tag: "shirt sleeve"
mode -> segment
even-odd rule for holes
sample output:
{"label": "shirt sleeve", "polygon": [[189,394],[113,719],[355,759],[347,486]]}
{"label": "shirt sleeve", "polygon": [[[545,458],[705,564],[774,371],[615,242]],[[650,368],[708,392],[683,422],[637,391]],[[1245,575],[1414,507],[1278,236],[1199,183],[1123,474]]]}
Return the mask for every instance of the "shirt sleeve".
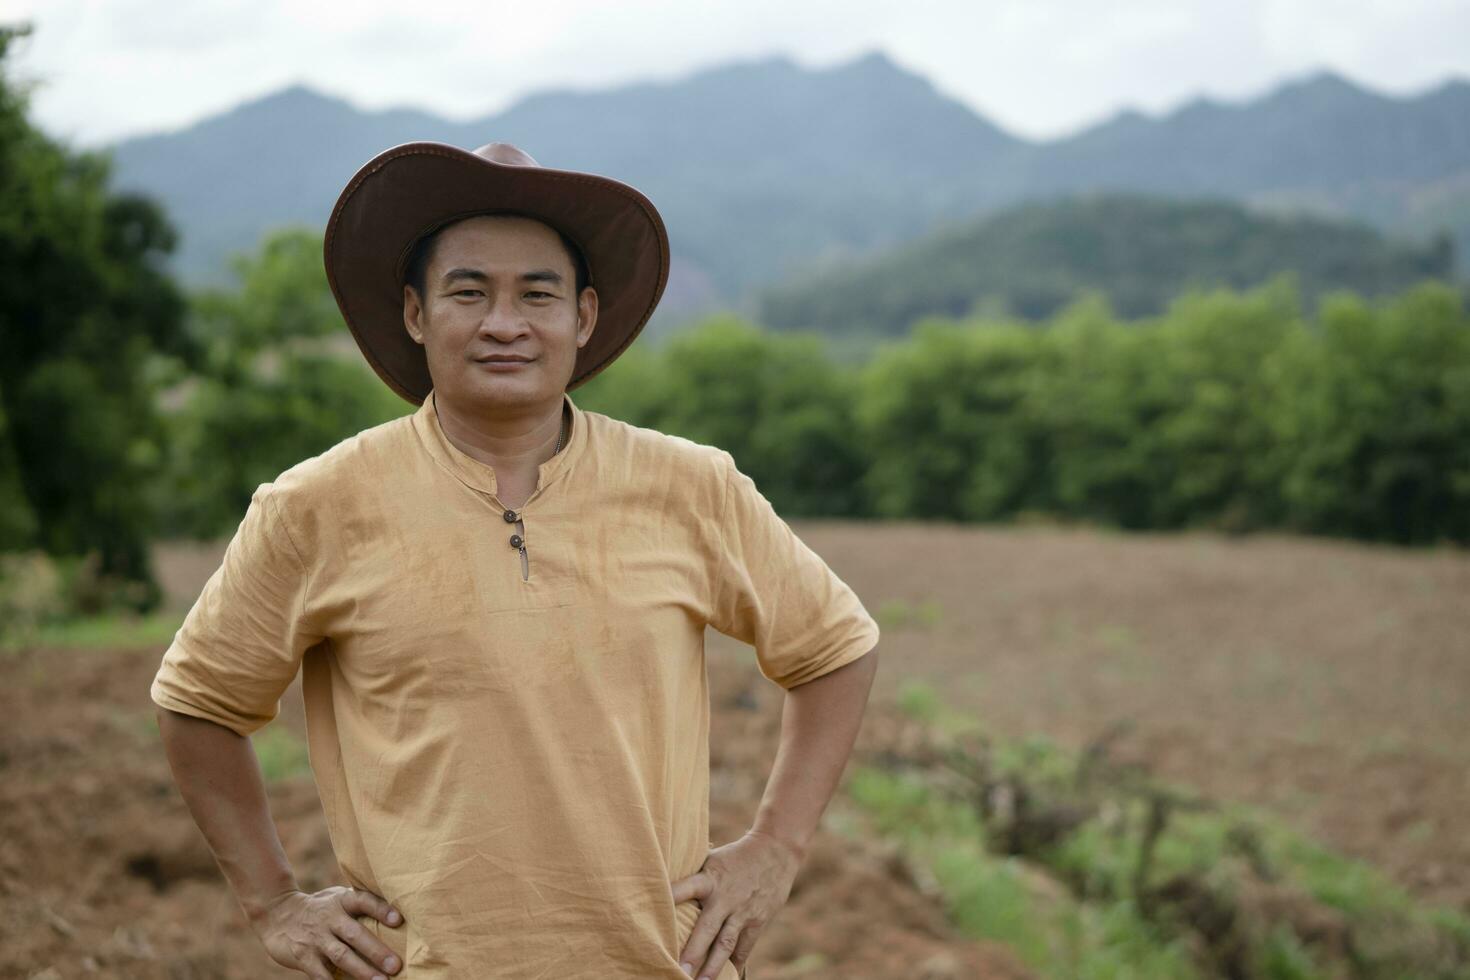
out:
{"label": "shirt sleeve", "polygon": [[754,646],[762,674],[788,691],[857,659],[876,647],[880,629],[851,588],[797,536],[727,452],[721,451],[725,467],[724,500],[712,626],[722,633]]}
{"label": "shirt sleeve", "polygon": [[296,675],[304,652],[322,639],[305,620],[307,569],[281,516],[271,483],[258,486],[219,567],[205,585],[166,652],[149,691],[153,701],[164,708],[212,721],[247,737],[277,717],[280,697]]}

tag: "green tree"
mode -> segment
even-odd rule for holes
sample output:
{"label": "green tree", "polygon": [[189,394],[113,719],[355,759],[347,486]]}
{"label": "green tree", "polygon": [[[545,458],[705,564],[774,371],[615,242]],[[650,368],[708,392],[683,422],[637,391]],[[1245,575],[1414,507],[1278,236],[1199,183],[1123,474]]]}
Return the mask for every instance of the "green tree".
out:
{"label": "green tree", "polygon": [[1223,290],[1187,294],[1176,300],[1151,332],[1151,364],[1139,396],[1163,407],[1152,424],[1140,426],[1138,436],[1152,447],[1154,457],[1170,460],[1167,478],[1158,484],[1150,527],[1161,528],[1208,525],[1239,531],[1272,523],[1277,515],[1274,500],[1280,473],[1268,466],[1272,441],[1268,421],[1258,411],[1268,393],[1263,367],[1302,322],[1296,280],[1288,276],[1243,294]]}
{"label": "green tree", "polygon": [[771,334],[737,318],[718,315],[669,340],[662,348],[631,349],[587,386],[579,404],[611,416],[728,450],[780,513],[793,516],[860,516],[868,511],[861,475],[867,463],[852,414],[855,379],[829,358],[821,340],[813,336]]}
{"label": "green tree", "polygon": [[144,198],[108,190],[110,161],[102,154],[72,152],[43,134],[27,118],[29,90],[8,78],[5,68],[13,43],[30,32],[27,26],[0,26],[0,305],[0,500],[7,512],[0,524],[0,548],[42,548],[55,555],[97,554],[102,575],[145,585],[135,604],[146,607],[157,601],[146,544],[152,525],[145,490],[154,475],[161,450],[161,434],[148,367],[155,351],[184,352],[183,301],[161,266],[176,242],[173,230],[158,207]]}
{"label": "green tree", "polygon": [[1166,392],[1153,382],[1157,329],[1117,322],[1104,298],[1092,295],[1065,309],[1040,336],[1047,352],[1032,395],[1031,411],[1045,444],[1040,497],[1031,503],[1035,509],[1128,528],[1153,527],[1161,488],[1170,484],[1172,467],[1161,447],[1147,436],[1173,408]]}
{"label": "green tree", "polygon": [[1461,296],[1448,286],[1428,284],[1375,306],[1347,293],[1334,296],[1324,305],[1317,331],[1296,337],[1272,366],[1274,395],[1268,414],[1278,448],[1284,524],[1304,531],[1425,544],[1442,539],[1470,542],[1470,321]]}
{"label": "green tree", "polygon": [[588,382],[571,394],[581,409],[602,413],[637,426],[658,428],[667,413],[671,392],[661,350],[646,341],[638,341],[625,350],[614,362]]}
{"label": "green tree", "polygon": [[896,518],[994,520],[1010,516],[1038,498],[1044,448],[1031,411],[1047,354],[1038,330],[1014,323],[955,324],[935,320],[920,322],[909,340],[880,351],[863,374],[857,413],[870,463],[865,479],[878,515]]}
{"label": "green tree", "polygon": [[257,485],[274,479],[281,471],[363,429],[405,414],[411,407],[376,377],[354,346],[324,277],[321,234],[289,227],[268,235],[255,254],[236,255],[232,264],[239,285],[233,288],[204,290],[192,296],[188,326],[195,355],[175,365],[172,379],[179,407],[170,414],[167,471],[154,502],[167,532],[204,537],[232,531]]}

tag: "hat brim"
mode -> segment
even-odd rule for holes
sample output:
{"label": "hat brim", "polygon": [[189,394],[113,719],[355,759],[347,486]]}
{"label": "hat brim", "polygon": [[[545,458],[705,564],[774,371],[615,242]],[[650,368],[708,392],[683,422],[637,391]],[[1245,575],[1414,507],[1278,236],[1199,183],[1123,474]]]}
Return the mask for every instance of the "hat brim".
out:
{"label": "hat brim", "polygon": [[372,368],[394,391],[413,404],[421,404],[432,386],[424,348],[408,335],[404,324],[401,267],[410,247],[422,234],[459,216],[490,210],[515,211],[538,218],[567,235],[581,248],[598,295],[598,319],[591,338],[578,353],[567,391],[587,381],[609,365],[634,340],[653,313],[668,281],[670,251],[665,226],[654,205],[639,191],[610,177],[550,168],[499,163],[446,143],[412,142],[388,149],[361,167],[338,198],[323,236],[326,277],[349,329]]}

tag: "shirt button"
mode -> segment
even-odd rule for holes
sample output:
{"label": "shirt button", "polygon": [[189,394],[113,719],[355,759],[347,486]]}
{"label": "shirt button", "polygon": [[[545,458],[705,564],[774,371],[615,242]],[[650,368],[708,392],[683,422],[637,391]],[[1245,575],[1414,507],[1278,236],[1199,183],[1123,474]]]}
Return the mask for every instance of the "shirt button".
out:
{"label": "shirt button", "polygon": [[516,511],[507,509],[502,516],[507,523],[515,523],[518,519]]}
{"label": "shirt button", "polygon": [[514,548],[519,549],[524,543],[522,536],[518,534],[514,534],[509,538],[510,545]]}

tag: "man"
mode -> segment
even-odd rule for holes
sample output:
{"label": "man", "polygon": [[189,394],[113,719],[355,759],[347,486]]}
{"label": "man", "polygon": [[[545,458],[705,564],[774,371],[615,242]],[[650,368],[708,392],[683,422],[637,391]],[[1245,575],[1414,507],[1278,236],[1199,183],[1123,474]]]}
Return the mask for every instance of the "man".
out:
{"label": "man", "polygon": [[[877,626],[850,589],[796,537],[724,451],[580,410],[568,394],[624,351],[652,313],[668,277],[668,243],[661,217],[641,193],[609,178],[545,168],[508,143],[475,150],[414,142],[388,150],[363,167],[339,197],[324,239],[328,277],[351,331],[375,371],[418,410],[357,434],[258,487],[224,558],[166,652],[150,690],[180,790],[270,957],[313,978],[699,978],[735,980],[765,925],[782,905],[851,750],[876,667]],[[708,692],[703,643],[706,624],[754,645],[761,672],[787,690],[778,758],[749,833],[716,849],[708,839]],[[280,849],[248,736],[270,721],[298,668],[302,675],[311,763],[346,887],[301,892]]]}

